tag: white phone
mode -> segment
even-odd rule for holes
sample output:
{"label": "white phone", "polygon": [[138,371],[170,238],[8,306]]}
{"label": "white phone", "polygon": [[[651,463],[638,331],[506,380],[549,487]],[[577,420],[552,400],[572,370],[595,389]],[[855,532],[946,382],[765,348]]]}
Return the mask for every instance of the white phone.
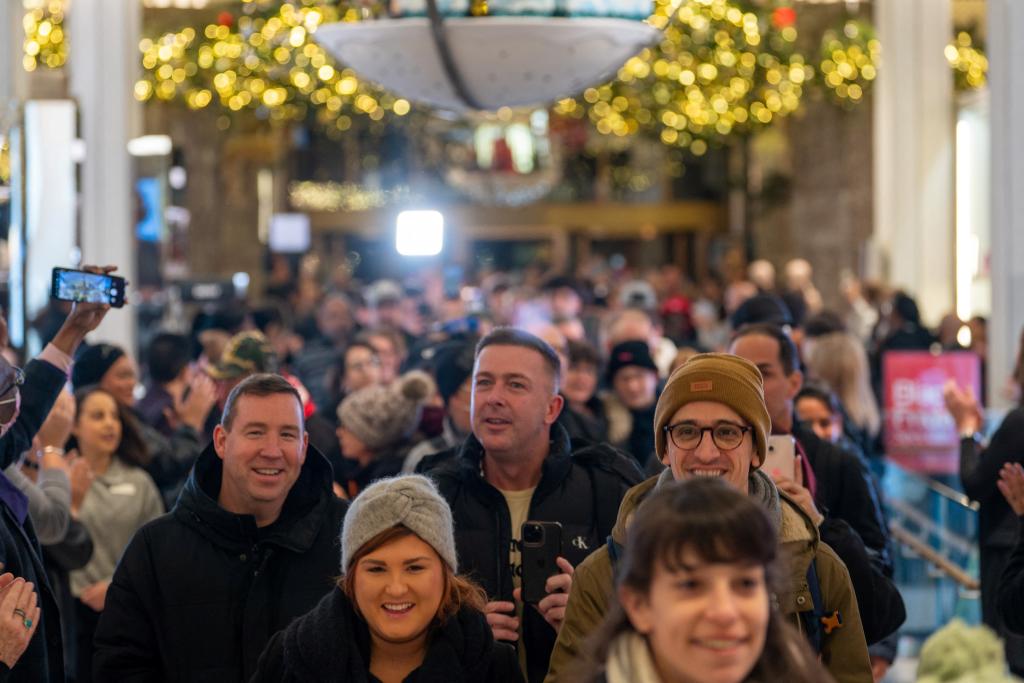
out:
{"label": "white phone", "polygon": [[768,438],[768,452],[761,469],[775,480],[779,475],[789,479],[795,479],[796,454],[795,439],[789,435],[773,435]]}

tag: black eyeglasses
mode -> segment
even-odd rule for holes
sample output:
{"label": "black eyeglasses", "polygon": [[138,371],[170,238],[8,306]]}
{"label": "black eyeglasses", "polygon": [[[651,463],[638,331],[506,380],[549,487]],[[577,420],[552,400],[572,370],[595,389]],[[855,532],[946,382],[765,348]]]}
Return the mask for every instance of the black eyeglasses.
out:
{"label": "black eyeglasses", "polygon": [[0,424],[7,424],[14,418],[17,407],[18,395],[19,387],[23,385],[25,381],[24,372],[19,368],[13,366],[15,376],[12,382],[6,386],[0,394]]}
{"label": "black eyeglasses", "polygon": [[665,426],[665,431],[677,448],[690,450],[698,448],[703,438],[705,432],[710,432],[715,446],[722,451],[727,451],[735,449],[741,444],[746,433],[752,431],[751,427],[728,422],[719,422],[710,427],[702,427],[692,422],[683,422]]}

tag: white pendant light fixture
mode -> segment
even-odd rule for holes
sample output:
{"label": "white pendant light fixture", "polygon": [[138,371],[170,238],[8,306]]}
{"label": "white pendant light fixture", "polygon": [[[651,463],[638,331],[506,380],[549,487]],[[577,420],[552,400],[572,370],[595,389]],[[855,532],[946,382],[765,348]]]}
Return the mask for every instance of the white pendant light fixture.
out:
{"label": "white pendant light fixture", "polygon": [[[434,0],[427,0],[427,17],[394,18],[325,24],[319,27],[313,37],[328,51],[363,77],[406,99],[452,111],[485,110],[543,104],[581,92],[585,88],[611,78],[623,63],[659,37],[658,29],[639,19],[604,16],[527,16],[441,17]],[[626,4],[637,6],[634,0],[610,0],[607,5]]]}

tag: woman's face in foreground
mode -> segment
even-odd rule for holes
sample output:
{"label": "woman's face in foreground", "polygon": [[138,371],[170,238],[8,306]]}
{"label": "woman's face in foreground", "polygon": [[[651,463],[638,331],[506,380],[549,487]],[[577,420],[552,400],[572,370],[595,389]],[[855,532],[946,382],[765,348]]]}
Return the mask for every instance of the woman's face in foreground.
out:
{"label": "woman's face in foreground", "polygon": [[634,628],[646,637],[661,679],[666,683],[739,683],[749,674],[763,651],[769,619],[769,595],[763,566],[737,563],[706,563],[690,550],[682,555],[682,567],[675,572],[661,564],[657,567],[647,595],[642,595],[624,587],[619,596]]}
{"label": "woman's face in foreground", "polygon": [[445,589],[445,575],[443,562],[433,548],[413,533],[390,542],[360,559],[351,570],[357,572],[354,584],[355,599],[359,612],[368,623],[374,643],[403,644],[426,638],[427,632],[439,609]]}

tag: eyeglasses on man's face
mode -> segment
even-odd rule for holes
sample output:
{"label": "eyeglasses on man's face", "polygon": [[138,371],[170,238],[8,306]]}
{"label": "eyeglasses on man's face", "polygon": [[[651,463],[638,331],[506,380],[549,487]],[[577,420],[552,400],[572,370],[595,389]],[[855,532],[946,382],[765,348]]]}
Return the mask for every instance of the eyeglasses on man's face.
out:
{"label": "eyeglasses on man's face", "polygon": [[721,451],[728,451],[737,448],[742,442],[746,433],[752,431],[751,427],[721,420],[710,427],[703,427],[693,422],[687,421],[669,425],[664,428],[672,442],[677,448],[691,450],[698,448],[703,439],[705,432],[710,432],[713,443]]}

